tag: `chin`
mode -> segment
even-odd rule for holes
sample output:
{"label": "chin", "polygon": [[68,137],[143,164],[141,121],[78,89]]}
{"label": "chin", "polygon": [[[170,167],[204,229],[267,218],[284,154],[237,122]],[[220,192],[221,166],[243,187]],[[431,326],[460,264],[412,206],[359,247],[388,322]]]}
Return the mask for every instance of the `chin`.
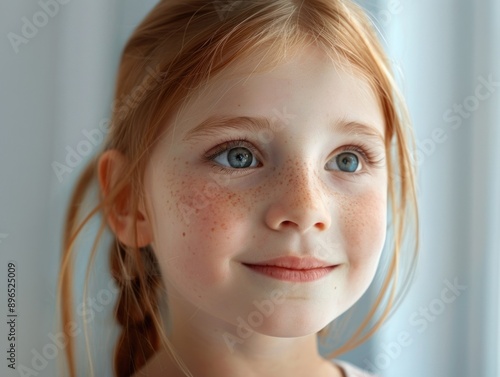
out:
{"label": "chin", "polygon": [[292,338],[308,336],[316,333],[327,326],[333,320],[331,317],[327,318],[319,318],[313,315],[298,317],[294,316],[284,319],[284,318],[268,320],[258,328],[254,328],[254,331],[263,335],[275,337],[288,338]]}

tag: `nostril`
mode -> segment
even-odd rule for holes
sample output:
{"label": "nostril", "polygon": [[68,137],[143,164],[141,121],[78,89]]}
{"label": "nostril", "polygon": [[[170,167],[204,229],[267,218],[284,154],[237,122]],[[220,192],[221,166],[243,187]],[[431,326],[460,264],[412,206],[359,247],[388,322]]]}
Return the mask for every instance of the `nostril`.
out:
{"label": "nostril", "polygon": [[298,228],[299,226],[298,224],[292,221],[287,220],[283,220],[285,221],[282,221],[281,225],[283,228],[294,227]]}
{"label": "nostril", "polygon": [[325,230],[326,228],[326,226],[324,222],[321,222],[317,224],[318,228],[321,230]]}

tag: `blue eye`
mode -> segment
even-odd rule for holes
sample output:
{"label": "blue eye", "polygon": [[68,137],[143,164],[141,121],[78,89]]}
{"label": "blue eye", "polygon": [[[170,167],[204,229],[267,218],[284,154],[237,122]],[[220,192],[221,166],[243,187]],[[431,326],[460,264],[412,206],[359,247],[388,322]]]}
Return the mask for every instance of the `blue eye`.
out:
{"label": "blue eye", "polygon": [[[222,161],[228,161],[231,168],[242,168],[255,167],[255,165],[252,166],[252,163],[258,161],[254,157],[252,152],[250,149],[243,147],[237,147],[235,148],[228,148],[220,154],[216,155],[213,159],[215,162],[215,159],[221,157]],[[226,157],[223,156],[226,155]]]}
{"label": "blue eye", "polygon": [[[212,163],[213,167],[224,173],[233,174],[242,173],[246,171],[246,168],[255,167],[258,160],[254,156],[258,153],[247,139],[243,138],[238,140],[229,140],[218,146],[214,152],[203,157],[205,161]],[[220,162],[215,160],[220,159]],[[217,162],[214,165],[213,162]]]}
{"label": "blue eye", "polygon": [[358,158],[355,154],[347,152],[337,155],[337,156],[335,160],[340,170],[347,172],[355,172],[359,166],[359,162]]}

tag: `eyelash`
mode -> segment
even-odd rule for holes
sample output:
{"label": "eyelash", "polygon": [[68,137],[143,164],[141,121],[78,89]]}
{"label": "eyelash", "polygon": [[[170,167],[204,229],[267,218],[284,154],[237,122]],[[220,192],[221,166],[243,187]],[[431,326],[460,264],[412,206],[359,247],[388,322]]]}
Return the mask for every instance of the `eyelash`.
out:
{"label": "eyelash", "polygon": [[[238,169],[223,167],[216,163],[213,163],[213,159],[217,157],[224,152],[233,148],[240,147],[244,147],[251,151],[253,155],[259,154],[257,150],[245,136],[238,139],[228,139],[223,141],[217,146],[215,151],[204,156],[203,159],[206,162],[211,163],[213,167],[218,169],[221,172],[228,174],[236,174],[244,172],[248,170],[248,168],[242,169]],[[384,160],[384,156],[376,160],[376,154],[372,152],[371,148],[363,143],[356,143],[351,145],[343,147],[339,153],[354,151],[360,154],[365,163],[372,166],[377,166]],[[348,173],[352,175],[363,174],[364,172],[358,173]]]}

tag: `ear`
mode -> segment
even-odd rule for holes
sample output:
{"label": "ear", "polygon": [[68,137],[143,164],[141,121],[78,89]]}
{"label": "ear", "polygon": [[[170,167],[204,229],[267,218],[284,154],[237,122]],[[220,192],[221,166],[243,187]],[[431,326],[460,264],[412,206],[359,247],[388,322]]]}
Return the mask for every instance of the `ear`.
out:
{"label": "ear", "polygon": [[[127,184],[120,192],[114,202],[110,206],[106,220],[108,224],[119,241],[127,246],[134,247],[134,221],[136,218],[137,236],[137,246],[142,247],[149,245],[153,240],[151,226],[144,209],[144,202],[140,201],[138,210],[134,213],[131,207],[132,200],[131,193],[132,192],[130,184]],[[127,161],[126,157],[118,151],[112,149],[104,152],[100,157],[98,163],[98,176],[100,188],[104,198],[108,195],[117,182],[122,173]]]}

